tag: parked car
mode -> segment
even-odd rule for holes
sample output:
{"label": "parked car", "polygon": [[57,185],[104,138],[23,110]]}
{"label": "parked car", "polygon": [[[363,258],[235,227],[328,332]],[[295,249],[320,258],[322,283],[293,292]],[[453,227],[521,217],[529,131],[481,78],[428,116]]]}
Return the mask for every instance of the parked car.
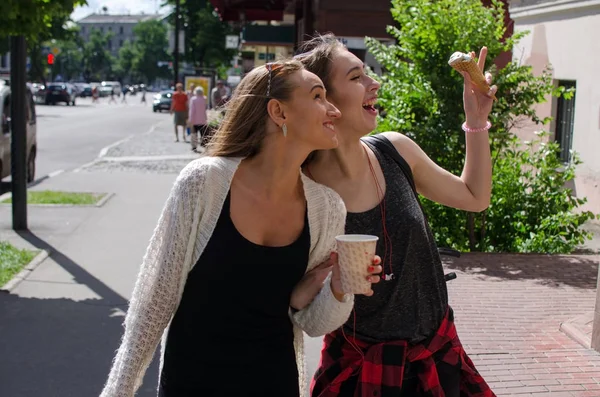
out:
{"label": "parked car", "polygon": [[66,83],[50,83],[47,85],[46,92],[45,103],[46,105],[59,103],[62,102],[66,103],[67,107],[69,105],[75,106],[77,93],[75,88],[72,84]]}
{"label": "parked car", "polygon": [[157,111],[161,112],[165,110],[169,111],[171,107],[173,91],[162,91],[154,96],[153,105],[153,112],[157,112]]}
{"label": "parked car", "polygon": [[100,86],[98,87],[99,91],[99,96],[101,97],[105,97],[110,96],[111,93],[115,91],[113,89],[112,87],[104,86]]}
{"label": "parked car", "polygon": [[[11,94],[10,85],[3,81],[0,81],[0,103],[1,109],[0,154],[0,179],[10,176],[11,172]],[[35,106],[33,95],[32,86],[28,83],[26,94],[26,120],[27,142],[26,150],[27,162],[27,172],[26,174],[27,182],[33,182],[35,178],[36,164],[37,143],[36,139],[37,125]]]}

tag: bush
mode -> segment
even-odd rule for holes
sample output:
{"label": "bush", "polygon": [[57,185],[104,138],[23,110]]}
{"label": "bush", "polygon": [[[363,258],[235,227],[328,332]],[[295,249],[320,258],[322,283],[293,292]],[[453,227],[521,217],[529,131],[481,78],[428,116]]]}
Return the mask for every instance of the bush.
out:
{"label": "bush", "polygon": [[[554,88],[550,66],[539,76],[534,76],[531,67],[512,62],[500,70],[490,69],[499,88],[496,102],[489,118],[493,125],[490,132],[494,171],[492,203],[487,211],[477,214],[456,210],[422,199],[438,244],[461,250],[568,253],[590,236],[579,227],[594,215],[588,212],[578,213],[578,207],[586,201],[576,198],[571,190],[563,186],[574,178],[576,164],[581,163],[575,154],[573,163],[564,166],[559,160],[557,143],[547,143],[547,133],[540,133],[538,139],[523,146],[511,131],[525,121],[532,121],[541,126],[548,125],[550,118],[540,119],[536,114],[533,105],[546,101],[547,96],[573,95],[566,90]],[[378,131],[400,131],[415,140],[436,163],[455,174],[460,174],[464,163],[465,141],[460,126],[464,120],[462,101],[462,76],[448,66],[447,62],[452,52],[477,50],[484,45],[488,47],[488,60],[492,60],[503,51],[509,50],[527,33],[520,33],[505,39],[504,4],[495,0],[487,8],[478,0],[393,0],[391,12],[398,25],[388,27],[388,31],[397,41],[396,45],[387,46],[367,37],[368,48],[385,69],[379,102],[386,114],[380,120]]]}

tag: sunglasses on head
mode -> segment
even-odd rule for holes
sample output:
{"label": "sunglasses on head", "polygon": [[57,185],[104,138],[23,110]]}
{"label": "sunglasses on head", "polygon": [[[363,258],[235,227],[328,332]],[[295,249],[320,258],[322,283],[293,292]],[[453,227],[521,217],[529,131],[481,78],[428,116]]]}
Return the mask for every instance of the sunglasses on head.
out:
{"label": "sunglasses on head", "polygon": [[269,73],[268,80],[268,84],[266,94],[267,97],[271,96],[270,95],[272,77],[272,73],[283,67],[283,63],[273,62],[271,63],[264,64]]}

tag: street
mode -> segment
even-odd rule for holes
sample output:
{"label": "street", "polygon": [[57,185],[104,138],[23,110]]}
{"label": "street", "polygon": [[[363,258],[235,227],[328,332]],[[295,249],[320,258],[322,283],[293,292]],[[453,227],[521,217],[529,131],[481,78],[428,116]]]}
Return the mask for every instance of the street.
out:
{"label": "street", "polygon": [[108,104],[108,98],[101,98],[100,103],[94,105],[89,98],[78,98],[75,107],[60,104],[53,106],[37,105],[38,125],[37,136],[38,148],[36,180],[59,171],[67,171],[75,169],[94,160],[103,148],[123,139],[140,135],[148,131],[153,125],[170,120],[168,113],[153,113],[151,109],[151,94],[146,97],[150,102],[145,105],[140,104],[140,96],[129,97],[127,104],[122,104],[119,99],[116,104]]}

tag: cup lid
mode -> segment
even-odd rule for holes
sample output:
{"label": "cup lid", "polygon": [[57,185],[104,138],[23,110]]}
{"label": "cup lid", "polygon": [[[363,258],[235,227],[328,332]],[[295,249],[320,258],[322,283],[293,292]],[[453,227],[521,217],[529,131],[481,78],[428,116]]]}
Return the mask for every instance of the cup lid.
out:
{"label": "cup lid", "polygon": [[336,240],[342,242],[367,242],[378,241],[379,237],[373,235],[355,234],[347,234],[343,235],[339,235],[335,237]]}

